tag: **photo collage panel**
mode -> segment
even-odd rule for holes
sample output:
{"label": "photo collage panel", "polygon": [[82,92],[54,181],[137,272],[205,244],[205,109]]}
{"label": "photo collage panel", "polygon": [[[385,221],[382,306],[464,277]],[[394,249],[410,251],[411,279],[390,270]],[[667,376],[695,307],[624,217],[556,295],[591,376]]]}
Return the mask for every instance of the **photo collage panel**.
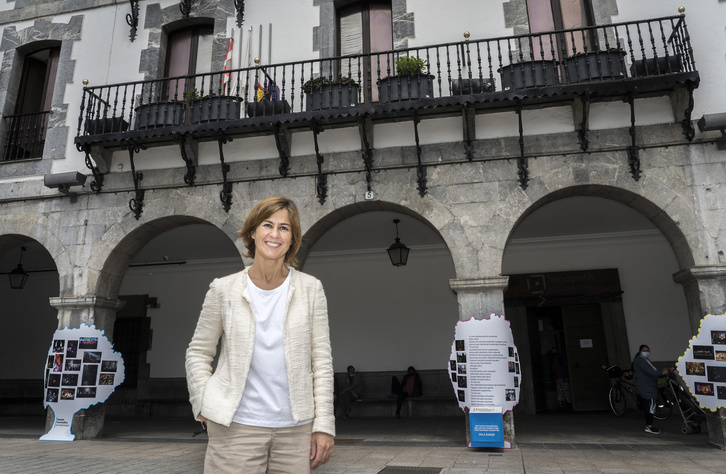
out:
{"label": "photo collage panel", "polygon": [[117,360],[103,360],[103,352],[99,350],[98,337],[80,337],[76,339],[55,339],[52,344],[52,352],[48,357],[45,375],[46,402],[53,403],[63,400],[74,400],[78,398],[96,398],[98,385],[114,385],[119,366]]}

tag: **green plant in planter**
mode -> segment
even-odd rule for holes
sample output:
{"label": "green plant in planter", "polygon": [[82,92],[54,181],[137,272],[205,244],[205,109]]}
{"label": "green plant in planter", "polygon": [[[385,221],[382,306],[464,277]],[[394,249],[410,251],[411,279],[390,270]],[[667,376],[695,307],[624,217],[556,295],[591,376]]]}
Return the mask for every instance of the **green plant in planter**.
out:
{"label": "green plant in planter", "polygon": [[428,62],[424,59],[412,56],[401,56],[396,59],[395,65],[396,75],[401,76],[409,76],[424,75],[428,74]]}
{"label": "green plant in planter", "polygon": [[217,97],[217,94],[213,92],[208,93],[203,96],[199,93],[198,89],[195,88],[187,91],[184,96],[184,101],[188,103],[199,100],[205,98],[210,98]]}
{"label": "green plant in planter", "polygon": [[193,101],[201,99],[201,96],[196,88],[193,88],[193,89],[186,91],[184,96],[185,98],[185,102],[190,103]]}
{"label": "green plant in planter", "polygon": [[333,85],[337,84],[348,85],[357,85],[357,82],[351,78],[346,76],[340,77],[336,79],[332,80],[322,76],[317,78],[311,79],[307,81],[303,85],[303,92],[308,93],[316,90],[320,90],[324,85]]}

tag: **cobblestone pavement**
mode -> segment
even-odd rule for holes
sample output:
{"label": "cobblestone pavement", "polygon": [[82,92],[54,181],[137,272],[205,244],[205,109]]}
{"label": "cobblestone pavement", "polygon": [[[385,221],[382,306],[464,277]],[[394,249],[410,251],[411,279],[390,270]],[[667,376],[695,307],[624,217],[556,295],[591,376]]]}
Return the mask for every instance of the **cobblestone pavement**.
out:
{"label": "cobblestone pavement", "polygon": [[[620,419],[606,413],[586,414],[566,413],[516,417],[517,447],[513,449],[473,449],[465,447],[464,421],[460,418],[392,419],[353,419],[339,421],[334,456],[318,473],[382,474],[415,473],[465,474],[484,473],[570,473],[579,472],[602,473],[726,473],[726,453],[708,445],[708,434],[682,435],[679,421],[675,416],[659,425],[664,432],[657,436],[644,433],[640,417],[632,416]],[[152,418],[107,418],[103,436],[97,439],[68,442],[50,442],[37,440],[44,433],[43,420],[37,417],[0,417],[0,473],[201,473],[207,438],[191,436],[198,426],[191,420]]]}

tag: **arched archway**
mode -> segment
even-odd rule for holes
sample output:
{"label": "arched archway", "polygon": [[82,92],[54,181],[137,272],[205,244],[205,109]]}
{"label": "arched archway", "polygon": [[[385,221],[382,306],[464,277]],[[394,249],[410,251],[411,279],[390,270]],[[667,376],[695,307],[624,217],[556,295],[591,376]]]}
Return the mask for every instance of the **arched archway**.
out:
{"label": "arched archway", "polygon": [[[507,239],[509,241],[523,220],[547,204],[569,197],[577,197],[582,196],[603,198],[620,203],[636,211],[651,222],[662,234],[672,247],[679,265],[681,269],[694,265],[695,260],[691,247],[688,243],[686,234],[681,230],[696,227],[693,215],[681,215],[682,219],[677,223],[667,211],[645,197],[625,189],[611,186],[593,184],[585,186],[574,186],[561,189],[552,192],[539,199],[521,213]],[[675,201],[672,208],[678,210],[680,215],[683,204]]]}
{"label": "arched archway", "polygon": [[[348,364],[354,365],[363,378],[363,404],[356,404],[354,415],[392,415],[396,403],[390,403],[392,376],[402,377],[408,366],[415,366],[423,380],[423,393],[441,399],[412,404],[416,413],[430,416],[436,414],[458,415],[458,407],[453,397],[446,367],[455,325],[459,318],[457,299],[449,286],[449,280],[456,276],[451,254],[440,233],[422,216],[400,205],[379,202],[355,204],[341,208],[314,223],[304,238],[305,272],[321,279],[327,295],[334,366],[341,380]],[[410,250],[407,266],[393,267],[386,251],[397,235],[393,219],[399,219],[399,238]]]}
{"label": "arched archway", "polygon": [[673,363],[687,345],[690,334],[687,300],[683,288],[674,282],[673,275],[683,266],[693,262],[693,255],[678,224],[651,202],[628,191],[603,187],[575,187],[546,195],[522,214],[509,237],[502,262],[502,273],[510,276],[510,286],[505,296],[508,318],[512,321],[519,349],[530,378],[521,409],[530,412],[552,409],[554,404],[554,373],[548,353],[553,346],[568,354],[574,410],[606,409],[607,380],[600,366],[615,364],[627,367],[639,344],[646,342],[654,347],[654,360],[666,366]]}
{"label": "arched archway", "polygon": [[239,251],[230,236],[216,226],[197,217],[185,216],[160,217],[142,225],[121,239],[107,258],[98,284],[109,296],[123,301],[124,306],[109,323],[115,349],[123,354],[126,366],[126,380],[108,403],[107,412],[113,414],[133,413],[146,415],[181,416],[188,414],[184,360],[186,349],[193,334],[207,289],[213,279],[233,273],[244,268]]}
{"label": "arched archway", "polygon": [[[2,304],[2,319],[3,329],[0,334],[0,396],[3,400],[0,415],[43,414],[43,369],[52,335],[58,327],[57,312],[49,303],[49,299],[59,294],[59,277],[53,257],[41,242],[24,235],[10,234],[0,236],[0,300]],[[20,264],[29,277],[22,289],[11,289],[8,274]]]}

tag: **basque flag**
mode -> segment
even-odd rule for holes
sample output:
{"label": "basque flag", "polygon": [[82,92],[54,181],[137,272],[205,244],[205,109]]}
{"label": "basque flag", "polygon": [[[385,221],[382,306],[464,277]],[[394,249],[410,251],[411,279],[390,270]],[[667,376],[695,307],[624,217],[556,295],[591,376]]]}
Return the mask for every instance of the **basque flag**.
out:
{"label": "basque flag", "polygon": [[[233,42],[233,38],[230,38],[228,44],[227,52],[223,70],[226,71],[232,71],[232,58]],[[224,72],[222,79],[222,94],[225,95],[229,92],[228,89],[228,85],[230,81],[231,76],[231,72]]]}

